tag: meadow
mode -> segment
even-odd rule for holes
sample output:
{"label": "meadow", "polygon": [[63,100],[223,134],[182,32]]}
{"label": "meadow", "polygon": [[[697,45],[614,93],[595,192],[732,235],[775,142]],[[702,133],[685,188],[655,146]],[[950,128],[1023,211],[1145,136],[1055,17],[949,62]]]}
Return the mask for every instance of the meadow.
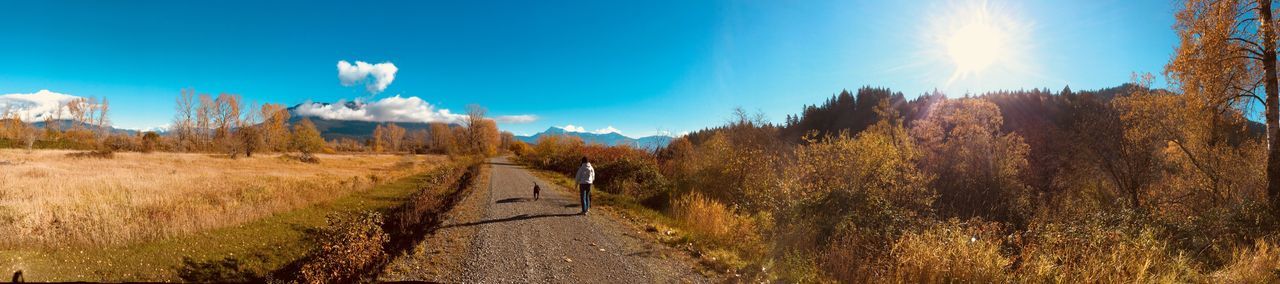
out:
{"label": "meadow", "polygon": [[225,156],[193,153],[114,153],[112,158],[78,158],[67,156],[72,151],[44,150],[29,152],[21,150],[0,150],[0,236],[0,250],[11,249],[117,246],[201,232],[240,224],[367,190],[380,183],[423,171],[443,160],[440,156],[352,155],[321,155],[319,164],[304,163],[274,155],[262,155],[232,159]]}

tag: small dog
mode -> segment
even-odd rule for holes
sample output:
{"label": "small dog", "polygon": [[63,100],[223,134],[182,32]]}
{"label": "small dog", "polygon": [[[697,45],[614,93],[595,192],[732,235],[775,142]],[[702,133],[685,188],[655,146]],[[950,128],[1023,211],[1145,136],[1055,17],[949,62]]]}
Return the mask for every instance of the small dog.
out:
{"label": "small dog", "polygon": [[537,183],[535,183],[533,187],[533,194],[534,200],[538,200],[539,198],[541,189]]}

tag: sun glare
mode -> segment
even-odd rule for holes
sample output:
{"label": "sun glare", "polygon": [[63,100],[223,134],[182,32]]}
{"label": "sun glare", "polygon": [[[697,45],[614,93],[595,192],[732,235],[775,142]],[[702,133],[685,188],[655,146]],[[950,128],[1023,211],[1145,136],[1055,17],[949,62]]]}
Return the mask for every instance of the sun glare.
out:
{"label": "sun glare", "polygon": [[1003,33],[997,28],[988,23],[978,22],[972,22],[956,30],[949,38],[946,45],[948,55],[955,65],[956,71],[962,76],[982,71],[1000,59],[999,55],[1004,54],[1003,47],[1005,46]]}
{"label": "sun glare", "polygon": [[995,88],[1014,77],[1021,78],[1037,75],[1029,54],[1032,48],[1030,40],[1032,25],[1029,21],[1017,17],[1016,9],[979,0],[959,0],[934,7],[936,17],[929,18],[922,27],[921,51],[924,56],[918,58],[920,66],[929,66],[927,75],[930,80],[943,80],[939,87],[952,92],[965,92]]}

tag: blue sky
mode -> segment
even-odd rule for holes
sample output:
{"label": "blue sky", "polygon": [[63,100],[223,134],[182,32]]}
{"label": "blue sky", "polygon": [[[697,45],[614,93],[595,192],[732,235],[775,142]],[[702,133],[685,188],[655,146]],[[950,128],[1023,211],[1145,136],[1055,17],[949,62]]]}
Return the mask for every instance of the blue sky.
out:
{"label": "blue sky", "polygon": [[[536,115],[535,122],[501,124],[502,129],[529,135],[551,126],[577,125],[589,130],[613,127],[631,136],[649,135],[659,130],[680,133],[723,123],[735,106],[761,111],[776,122],[839,91],[867,85],[889,87],[911,97],[937,88],[953,95],[999,89],[1050,88],[1096,89],[1128,82],[1132,72],[1160,73],[1175,45],[1172,2],[1157,1],[550,1],[30,1],[6,3],[0,25],[0,94],[34,93],[42,89],[78,96],[108,97],[111,101],[111,118],[117,127],[146,128],[169,123],[174,100],[182,88],[193,87],[199,92],[240,94],[250,101],[292,105],[308,101],[375,100],[396,96],[421,98],[436,108],[462,112],[468,104],[481,104],[494,115]],[[1012,63],[956,78],[956,67],[937,38],[949,39],[957,22],[973,17],[974,10],[1002,20],[1003,45],[999,57]],[[338,61],[392,62],[398,69],[393,82],[375,96],[359,86],[344,86],[338,81],[336,65]]]}

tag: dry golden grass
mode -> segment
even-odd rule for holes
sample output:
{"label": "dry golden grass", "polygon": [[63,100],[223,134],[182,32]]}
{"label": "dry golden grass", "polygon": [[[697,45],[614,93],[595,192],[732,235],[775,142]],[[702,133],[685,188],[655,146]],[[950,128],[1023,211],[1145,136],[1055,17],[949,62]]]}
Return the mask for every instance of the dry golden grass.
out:
{"label": "dry golden grass", "polygon": [[1000,253],[1000,241],[990,232],[994,230],[985,230],[967,226],[951,221],[927,229],[921,232],[907,233],[894,244],[891,254],[892,259],[887,275],[896,283],[1000,283],[1011,282],[1006,269],[1012,261]]}
{"label": "dry golden grass", "polygon": [[278,213],[330,200],[370,188],[377,183],[405,176],[432,166],[444,158],[433,156],[406,157],[390,155],[321,155],[319,164],[303,163],[273,155],[261,155],[250,158],[229,159],[218,155],[174,153],[118,153],[111,159],[67,158],[68,151],[40,151],[0,150],[0,237],[0,250],[33,247],[118,245],[199,232],[240,224]]}
{"label": "dry golden grass", "polygon": [[1275,244],[1262,240],[1258,240],[1253,247],[1237,250],[1231,262],[1220,270],[1214,273],[1212,281],[1222,283],[1275,283],[1280,280],[1280,251]]}

